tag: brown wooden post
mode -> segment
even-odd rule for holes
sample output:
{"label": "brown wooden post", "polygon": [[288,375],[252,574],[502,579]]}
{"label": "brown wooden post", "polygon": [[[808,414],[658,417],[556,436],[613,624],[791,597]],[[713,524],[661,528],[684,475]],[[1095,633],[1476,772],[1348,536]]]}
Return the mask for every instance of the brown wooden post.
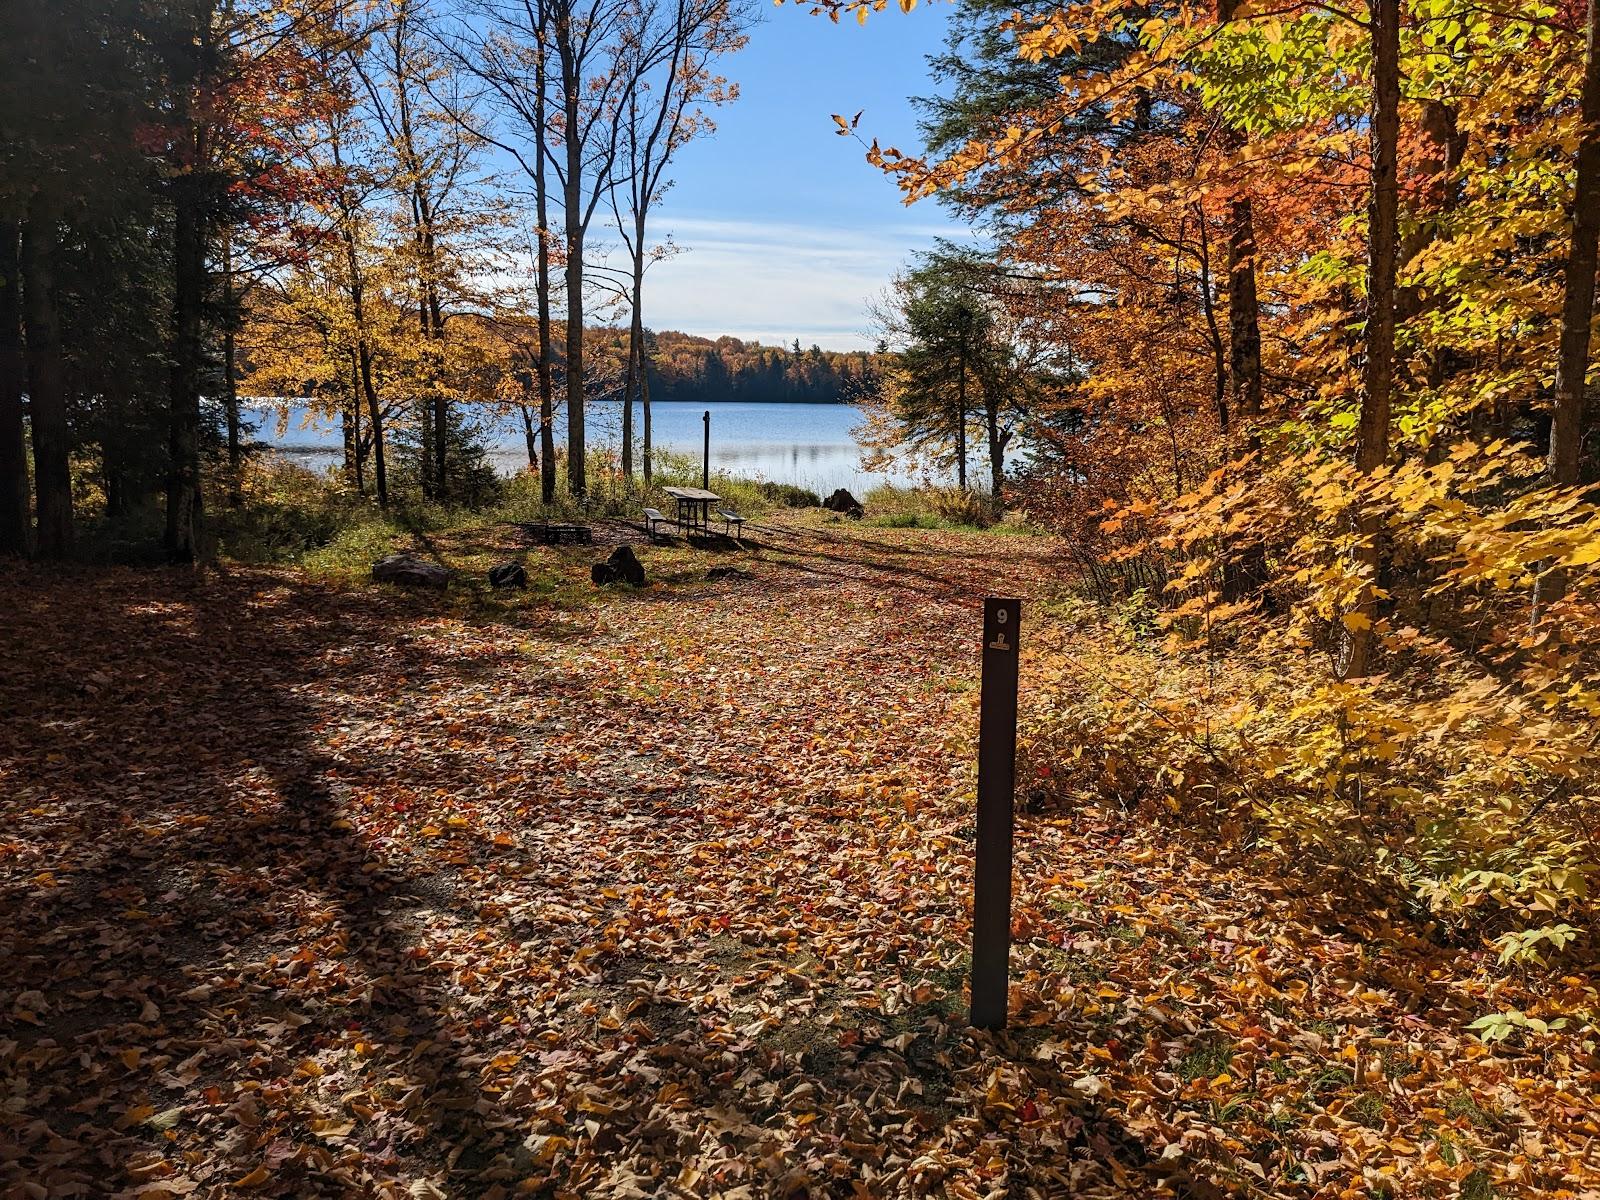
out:
{"label": "brown wooden post", "polygon": [[709,464],[711,417],[710,411],[706,410],[703,415],[704,431],[703,481],[702,485],[703,489],[709,491]]}
{"label": "brown wooden post", "polygon": [[1018,642],[1021,600],[989,598],[985,601],[980,702],[979,748],[970,1023],[977,1028],[1002,1029],[1007,1020],[1013,853],[1013,814],[1016,726],[1018,703]]}

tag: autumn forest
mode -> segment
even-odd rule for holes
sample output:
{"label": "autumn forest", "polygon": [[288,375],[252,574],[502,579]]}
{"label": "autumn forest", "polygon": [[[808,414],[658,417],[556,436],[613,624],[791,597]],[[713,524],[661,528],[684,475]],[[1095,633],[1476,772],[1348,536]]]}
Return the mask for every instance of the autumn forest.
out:
{"label": "autumn forest", "polygon": [[[0,1187],[4,1197],[1264,1197],[1506,1200],[1600,1195],[1600,719],[1600,0],[1362,0],[1361,4],[983,0],[459,0],[27,0],[0,11]],[[672,187],[717,152],[753,41],[775,28],[895,40],[937,19],[940,49],[911,65],[915,140],[890,142],[854,107],[818,122],[877,190],[943,222],[867,295],[851,336],[738,336],[682,318]],[[849,410],[860,494],[712,463],[711,405]],[[326,471],[274,451],[258,414],[335,431]],[[661,441],[662,405],[707,407],[705,457]],[[1015,750],[993,742],[997,650],[1019,677]],[[998,927],[973,897],[1003,828],[1009,893]],[[1001,1018],[981,1020],[976,990],[1003,938]],[[1020,630],[984,636],[985,600],[1019,599]],[[518,438],[514,473],[489,462],[501,429]]]}

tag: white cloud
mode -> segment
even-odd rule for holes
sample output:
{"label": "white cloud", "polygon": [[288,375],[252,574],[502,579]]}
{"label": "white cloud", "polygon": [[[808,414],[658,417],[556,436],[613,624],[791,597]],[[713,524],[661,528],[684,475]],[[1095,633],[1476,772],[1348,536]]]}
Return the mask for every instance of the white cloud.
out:
{"label": "white cloud", "polygon": [[658,236],[670,235],[682,252],[652,267],[646,281],[645,316],[649,326],[714,337],[723,334],[777,344],[795,340],[832,349],[870,348],[874,340],[866,308],[916,250],[927,249],[937,237],[964,238],[970,231],[955,225],[910,224],[872,230],[857,230],[787,223],[683,217],[660,223]]}

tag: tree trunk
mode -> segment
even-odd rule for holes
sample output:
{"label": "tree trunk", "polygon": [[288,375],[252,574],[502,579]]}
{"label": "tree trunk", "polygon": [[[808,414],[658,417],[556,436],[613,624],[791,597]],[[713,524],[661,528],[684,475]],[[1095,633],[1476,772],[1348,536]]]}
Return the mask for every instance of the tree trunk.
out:
{"label": "tree trunk", "polygon": [[1216,313],[1211,269],[1209,240],[1203,208],[1197,203],[1194,207],[1199,239],[1199,284],[1203,313],[1213,357],[1213,403],[1219,424],[1219,431],[1226,436],[1229,429],[1228,390],[1229,374],[1229,359],[1227,349],[1224,345]]}
{"label": "tree trunk", "polygon": [[539,470],[539,461],[537,435],[529,402],[532,398],[528,393],[532,389],[525,387],[522,401],[519,407],[524,426],[526,447],[530,472]]}
{"label": "tree trunk", "polygon": [[[442,364],[444,330],[440,302],[436,286],[430,281],[428,292],[428,302],[432,324],[434,404],[433,414],[436,452],[436,491],[441,501],[448,499],[448,451],[449,445],[448,428],[449,400],[440,382],[439,375]],[[428,239],[430,260],[433,253],[431,232]]]}
{"label": "tree trunk", "polygon": [[1576,180],[1572,208],[1553,413],[1547,467],[1550,482],[1561,486],[1579,483],[1584,420],[1584,406],[1597,275],[1597,252],[1600,248],[1600,0],[1589,0],[1581,107],[1582,133],[1576,157]]}
{"label": "tree trunk", "polygon": [[355,475],[355,460],[356,450],[355,435],[351,422],[351,406],[347,403],[341,403],[339,415],[343,455],[343,470],[347,479],[353,479]]}
{"label": "tree trunk", "polygon": [[364,340],[358,346],[358,355],[361,383],[368,410],[368,422],[372,437],[375,490],[380,509],[387,509],[388,505],[384,436],[384,422],[380,404],[373,381],[370,351]]}
{"label": "tree trunk", "polygon": [[27,555],[31,531],[28,470],[21,398],[27,389],[22,339],[22,299],[19,251],[20,227],[17,221],[0,221],[0,555]]}
{"label": "tree trunk", "polygon": [[[341,193],[338,200],[342,219],[340,229],[349,277],[346,285],[356,337],[356,381],[359,387],[357,403],[364,397],[366,403],[373,450],[375,492],[381,509],[388,509],[388,498],[382,411],[373,383],[372,358],[367,336],[364,283],[356,242],[354,219],[355,207],[348,193]],[[335,164],[340,163],[339,146],[336,139],[333,144]]]}
{"label": "tree trunk", "polygon": [[[568,260],[566,266],[567,314],[565,337],[565,382],[567,413],[567,468],[568,490],[573,496],[581,496],[586,492],[583,359],[584,354],[583,253],[584,232],[569,219],[568,228]],[[577,195],[568,195],[568,204],[577,204]]]}
{"label": "tree trunk", "polygon": [[1235,410],[1244,416],[1261,413],[1263,397],[1257,280],[1255,263],[1256,253],[1252,205],[1249,198],[1235,198],[1230,204],[1229,235],[1229,300],[1230,366]]}
{"label": "tree trunk", "polygon": [[102,443],[102,477],[106,498],[106,517],[113,523],[127,518],[131,508],[128,481],[128,465],[125,459],[125,452],[118,444],[119,439],[112,437]]}
{"label": "tree trunk", "polygon": [[353,476],[359,495],[365,496],[364,461],[365,457],[361,425],[361,409],[363,398],[358,354],[353,348],[349,351],[350,361],[350,374],[348,407],[353,453]]}
{"label": "tree trunk", "polygon": [[958,486],[963,492],[967,490],[967,447],[966,443],[967,387],[967,367],[964,353],[958,367],[958,402],[955,425]]}
{"label": "tree trunk", "polygon": [[[538,376],[541,452],[540,471],[542,500],[547,505],[554,502],[557,484],[554,442],[554,394],[552,374],[553,341],[551,324],[549,247],[544,239],[543,216],[541,212],[541,244],[539,250],[540,264],[539,271],[540,281],[538,302],[539,346]],[[545,208],[542,196],[539,208]]]}
{"label": "tree trunk", "polygon": [[228,502],[231,507],[238,507],[242,502],[242,460],[241,427],[237,382],[237,357],[238,299],[234,287],[232,244],[231,236],[225,236],[223,243],[224,330],[224,398],[229,476]]}
{"label": "tree trunk", "polygon": [[49,207],[37,193],[29,207],[29,219],[21,237],[21,265],[28,368],[29,407],[33,441],[38,553],[41,558],[60,559],[71,553],[74,536],[64,373],[54,271],[57,252],[57,223]]}
{"label": "tree trunk", "polygon": [[636,394],[642,394],[641,380],[644,372],[643,351],[642,289],[645,264],[645,248],[644,243],[645,215],[641,207],[634,220],[635,232],[632,249],[632,274],[630,294],[631,313],[628,360],[625,385],[625,400],[623,426],[623,471],[625,479],[632,480],[632,421],[634,398]]}
{"label": "tree trunk", "polygon": [[586,492],[586,445],[584,423],[584,304],[583,297],[585,233],[582,187],[585,165],[581,129],[584,118],[582,85],[574,42],[573,15],[569,7],[557,21],[556,42],[561,57],[565,163],[564,209],[567,258],[566,265],[567,317],[565,335],[565,385],[568,422],[567,439],[567,473],[569,493],[580,497]]}
{"label": "tree trunk", "polygon": [[640,380],[642,407],[642,435],[643,473],[646,484],[650,483],[652,476],[652,419],[648,372],[649,368],[648,360],[644,359],[641,349],[641,363]]}
{"label": "tree trunk", "polygon": [[631,484],[633,476],[633,422],[634,388],[637,348],[636,335],[632,329],[634,318],[630,322],[630,337],[622,393],[621,434],[621,466],[625,483]]}
{"label": "tree trunk", "polygon": [[[1395,345],[1398,218],[1397,150],[1399,121],[1399,0],[1374,0],[1372,7],[1373,88],[1370,137],[1372,160],[1372,180],[1369,207],[1369,255],[1367,301],[1367,348],[1356,457],[1357,469],[1370,475],[1385,463],[1388,456]],[[1359,678],[1372,672],[1374,628],[1378,615],[1376,588],[1381,566],[1381,526],[1376,518],[1358,508],[1359,559],[1367,575],[1355,612],[1355,627],[1350,629],[1345,676]]]}
{"label": "tree trunk", "polygon": [[552,371],[551,272],[549,248],[547,167],[544,132],[546,116],[545,101],[547,82],[544,53],[547,12],[542,1],[538,9],[538,25],[540,48],[535,61],[536,92],[535,99],[535,122],[539,131],[539,147],[535,162],[536,217],[538,235],[536,278],[538,338],[538,380],[540,415],[541,458],[540,469],[542,502],[547,505],[554,503],[557,483],[554,443],[554,408]]}
{"label": "tree trunk", "polygon": [[198,179],[192,176],[179,179],[175,190],[174,259],[173,359],[170,376],[169,457],[165,547],[173,562],[186,563],[197,561],[201,555],[203,509],[200,468],[201,386],[204,352],[204,306],[206,282],[206,237]]}
{"label": "tree trunk", "polygon": [[224,398],[226,417],[227,450],[229,466],[229,485],[228,501],[231,507],[238,507],[242,502],[242,459],[241,420],[237,387],[236,354],[236,334],[231,322],[224,335]]}
{"label": "tree trunk", "polygon": [[419,439],[419,452],[418,483],[420,494],[424,500],[432,500],[434,496],[434,444],[431,396],[424,384],[424,395],[417,402],[415,415]]}
{"label": "tree trunk", "polygon": [[173,208],[173,290],[169,380],[169,457],[166,490],[165,549],[172,562],[191,563],[203,557],[204,515],[200,462],[201,392],[205,361],[205,308],[207,284],[208,215],[221,190],[213,171],[211,140],[215,115],[206,110],[202,95],[220,73],[214,23],[218,14],[215,0],[197,0],[177,7],[184,18],[183,36],[173,42],[171,93],[175,102],[171,124],[182,132],[182,144],[170,182]]}
{"label": "tree trunk", "polygon": [[986,388],[985,397],[985,408],[991,476],[991,492],[997,511],[1001,503],[1004,481],[1004,446],[999,427],[999,399]]}
{"label": "tree trunk", "polygon": [[631,483],[633,476],[633,422],[634,388],[637,348],[636,335],[631,326],[637,319],[636,315],[630,322],[630,340],[625,368],[622,400],[621,427],[621,467],[625,482]]}
{"label": "tree trunk", "polygon": [[[1259,415],[1262,406],[1261,349],[1253,208],[1249,196],[1237,192],[1229,202],[1228,233],[1228,298],[1229,364],[1234,412],[1243,415]],[[1235,153],[1245,146],[1245,135],[1229,127],[1224,135],[1227,152]],[[1218,0],[1219,18],[1225,22],[1232,20],[1241,0]]]}

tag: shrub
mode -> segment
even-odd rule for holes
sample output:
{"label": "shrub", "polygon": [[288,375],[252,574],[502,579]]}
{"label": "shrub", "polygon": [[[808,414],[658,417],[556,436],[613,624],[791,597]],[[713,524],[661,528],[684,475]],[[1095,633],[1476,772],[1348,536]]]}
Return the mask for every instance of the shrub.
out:
{"label": "shrub", "polygon": [[[987,493],[933,487],[905,488],[892,485],[883,485],[869,490],[863,501],[873,524],[890,528],[944,528],[991,529],[1000,524],[1002,513]],[[1033,532],[1023,524],[1005,525],[1007,532]]]}
{"label": "shrub", "polygon": [[763,481],[758,486],[766,500],[788,508],[821,507],[822,499],[816,492],[791,484]]}
{"label": "shrub", "polygon": [[372,522],[376,518],[369,501],[349,491],[336,476],[319,474],[279,458],[269,456],[246,461],[241,489],[243,502],[238,508],[218,510],[213,517],[219,555],[239,561],[259,563],[294,561],[307,552],[327,545],[351,526]]}
{"label": "shrub", "polygon": [[982,529],[988,528],[996,523],[1000,515],[995,499],[988,494],[954,488],[936,488],[927,490],[929,505],[940,518],[952,525],[970,526]]}

